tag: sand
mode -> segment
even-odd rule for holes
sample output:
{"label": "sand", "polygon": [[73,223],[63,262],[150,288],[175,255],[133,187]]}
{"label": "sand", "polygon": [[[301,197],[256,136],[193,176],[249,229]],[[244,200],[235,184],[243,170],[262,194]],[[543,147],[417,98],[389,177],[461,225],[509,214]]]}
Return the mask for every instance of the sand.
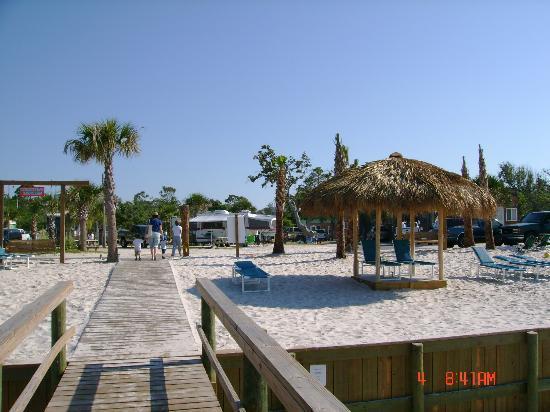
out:
{"label": "sand", "polygon": [[[102,262],[99,258],[99,254],[67,254],[67,264],[59,264],[59,256],[47,255],[36,256],[28,269],[25,264],[15,264],[13,270],[0,270],[0,324],[16,313],[26,304],[31,302],[59,281],[70,280],[74,281],[74,288],[67,300],[67,322],[68,326],[76,325],[76,334],[68,345],[68,353],[72,353],[95,305],[102,293],[114,264]],[[6,363],[39,363],[48,351],[51,343],[51,323],[49,315],[18,347],[10,356]]]}
{"label": "sand", "polygon": [[[231,268],[235,259],[235,249],[192,249],[190,258],[170,260],[186,312],[191,324],[200,321],[200,299],[194,286],[197,277],[208,277],[236,304],[285,348],[312,346],[318,347],[420,339],[531,328],[550,327],[550,267],[545,272],[549,275],[538,282],[528,278],[521,281],[517,277],[510,277],[503,281],[485,277],[479,279],[470,274],[470,265],[476,261],[471,250],[456,247],[445,252],[447,288],[434,290],[373,291],[351,279],[352,257],[343,260],[334,258],[335,244],[320,245],[286,245],[287,255],[271,256],[271,246],[241,248],[241,258],[251,258],[272,276],[270,293],[241,293],[240,286],[231,282]],[[11,271],[0,270],[0,324],[59,280],[74,280],[75,288],[68,300],[68,324],[77,326],[77,334],[68,347],[70,357],[87,321],[106,284],[113,265],[100,261],[98,254],[68,254],[66,265],[58,264],[58,257],[39,257],[28,270],[23,263]],[[50,323],[48,318],[10,357],[8,363],[36,363],[48,351],[50,340]],[[217,349],[235,349],[237,345],[217,321]],[[437,262],[437,252],[434,246],[417,247],[417,258]],[[122,259],[133,259],[133,249],[119,249]],[[512,247],[500,247],[494,254],[511,254]],[[391,248],[383,247],[383,255],[393,259]],[[421,276],[429,277],[429,269],[421,269]],[[542,259],[542,252],[530,254]],[[372,274],[372,267],[366,268]]]}

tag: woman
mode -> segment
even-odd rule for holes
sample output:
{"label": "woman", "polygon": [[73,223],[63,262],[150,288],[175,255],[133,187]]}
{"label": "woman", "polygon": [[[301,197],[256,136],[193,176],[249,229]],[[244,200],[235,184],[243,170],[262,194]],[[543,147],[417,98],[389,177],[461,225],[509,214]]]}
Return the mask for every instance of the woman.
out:
{"label": "woman", "polygon": [[154,212],[152,216],[153,217],[149,220],[149,224],[151,227],[150,247],[152,260],[156,260],[156,249],[158,248],[160,241],[162,230],[162,222],[159,218],[158,212]]}

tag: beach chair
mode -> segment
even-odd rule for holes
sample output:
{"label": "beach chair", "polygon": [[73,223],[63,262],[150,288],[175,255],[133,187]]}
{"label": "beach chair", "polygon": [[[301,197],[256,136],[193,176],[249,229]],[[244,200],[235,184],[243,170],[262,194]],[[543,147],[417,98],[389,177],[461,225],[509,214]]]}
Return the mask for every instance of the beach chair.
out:
{"label": "beach chair", "polygon": [[538,249],[544,249],[548,246],[550,246],[550,234],[543,234],[537,246]]}
{"label": "beach chair", "polygon": [[[241,289],[243,293],[247,292],[251,292],[270,291],[270,277],[272,276],[257,266],[251,261],[247,260],[241,260],[235,262],[233,266],[233,270],[232,274],[234,283],[238,283],[238,276],[240,277]],[[260,285],[262,279],[266,279],[267,289],[246,290],[245,285],[251,283],[255,284]]]}
{"label": "beach chair", "polygon": [[548,266],[550,266],[550,261],[539,260],[535,258],[533,258],[529,256],[523,255],[513,254],[512,257],[519,259],[545,267]]}
{"label": "beach chair", "polygon": [[481,267],[495,270],[495,277],[498,277],[499,272],[503,280],[506,272],[519,273],[520,280],[524,279],[523,278],[523,273],[526,272],[526,269],[511,265],[495,263],[485,248],[481,246],[472,246],[472,249],[478,259],[478,265],[477,276],[480,276]]}
{"label": "beach chair", "polygon": [[535,248],[537,242],[537,238],[534,236],[529,236],[524,242],[522,247],[518,246],[516,246],[517,253],[524,253]]}
{"label": "beach chair", "polygon": [[497,258],[495,259],[501,260],[511,265],[520,267],[523,266],[529,267],[533,269],[533,273],[535,276],[535,278],[538,282],[539,278],[539,273],[534,270],[534,269],[538,268],[542,268],[543,266],[538,264],[534,262],[530,262],[527,260],[520,260],[520,259],[502,255],[498,255],[494,257]]}
{"label": "beach chair", "polygon": [[396,257],[396,261],[401,264],[409,265],[409,277],[412,278],[412,266],[431,266],[431,274],[433,278],[434,273],[434,269],[435,263],[426,261],[412,259],[410,252],[410,244],[409,240],[402,239],[402,240],[393,240],[394,249]]}
{"label": "beach chair", "polygon": [[2,263],[2,268],[6,270],[12,269],[12,265],[14,256],[10,253],[6,253],[5,248],[0,248],[0,260]]}
{"label": "beach chair", "polygon": [[[376,266],[376,247],[375,240],[369,239],[371,240],[363,239],[361,243],[363,251],[364,260],[361,266],[361,274],[364,274],[364,265],[372,266]],[[395,275],[395,267],[399,267],[401,264],[397,262],[393,261],[387,261],[381,259],[382,272],[382,276],[385,276],[385,267],[389,267],[393,278],[393,275]],[[392,273],[391,268],[394,268]]]}

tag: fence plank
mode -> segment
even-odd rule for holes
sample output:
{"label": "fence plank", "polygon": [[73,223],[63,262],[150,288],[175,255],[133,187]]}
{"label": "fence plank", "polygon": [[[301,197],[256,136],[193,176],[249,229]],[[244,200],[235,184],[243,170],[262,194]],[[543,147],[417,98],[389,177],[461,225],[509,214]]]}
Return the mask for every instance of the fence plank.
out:
{"label": "fence plank", "polygon": [[[445,382],[445,375],[447,368],[447,352],[434,352],[433,355],[432,367],[433,373],[433,392],[444,392],[447,390]],[[436,404],[432,409],[433,412],[446,412],[446,406],[443,402],[442,404]]]}
{"label": "fence plank", "polygon": [[378,394],[377,398],[382,399],[391,398],[391,357],[378,357]]}
{"label": "fence plank", "polygon": [[[485,348],[480,347],[472,349],[471,354],[472,357],[471,362],[473,372],[485,371]],[[484,401],[479,399],[471,401],[471,412],[484,412]]]}
{"label": "fence plank", "polygon": [[378,382],[377,359],[369,358],[363,360],[363,376],[362,391],[363,395],[362,399],[366,401],[371,400],[377,399],[378,389]]}

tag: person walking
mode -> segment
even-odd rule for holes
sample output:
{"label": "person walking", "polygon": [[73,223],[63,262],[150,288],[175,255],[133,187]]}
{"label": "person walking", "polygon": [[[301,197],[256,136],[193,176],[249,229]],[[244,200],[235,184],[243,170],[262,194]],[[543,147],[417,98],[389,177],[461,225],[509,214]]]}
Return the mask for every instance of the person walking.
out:
{"label": "person walking", "polygon": [[174,257],[176,248],[178,249],[179,254],[180,258],[182,255],[181,251],[182,239],[182,226],[181,226],[179,221],[176,221],[173,227],[172,226],[173,240],[172,257]]}
{"label": "person walking", "polygon": [[151,256],[152,260],[156,260],[156,251],[159,245],[162,231],[162,222],[159,218],[158,212],[154,212],[152,217],[149,221],[149,225],[151,226],[152,234],[151,232],[150,244]]}

